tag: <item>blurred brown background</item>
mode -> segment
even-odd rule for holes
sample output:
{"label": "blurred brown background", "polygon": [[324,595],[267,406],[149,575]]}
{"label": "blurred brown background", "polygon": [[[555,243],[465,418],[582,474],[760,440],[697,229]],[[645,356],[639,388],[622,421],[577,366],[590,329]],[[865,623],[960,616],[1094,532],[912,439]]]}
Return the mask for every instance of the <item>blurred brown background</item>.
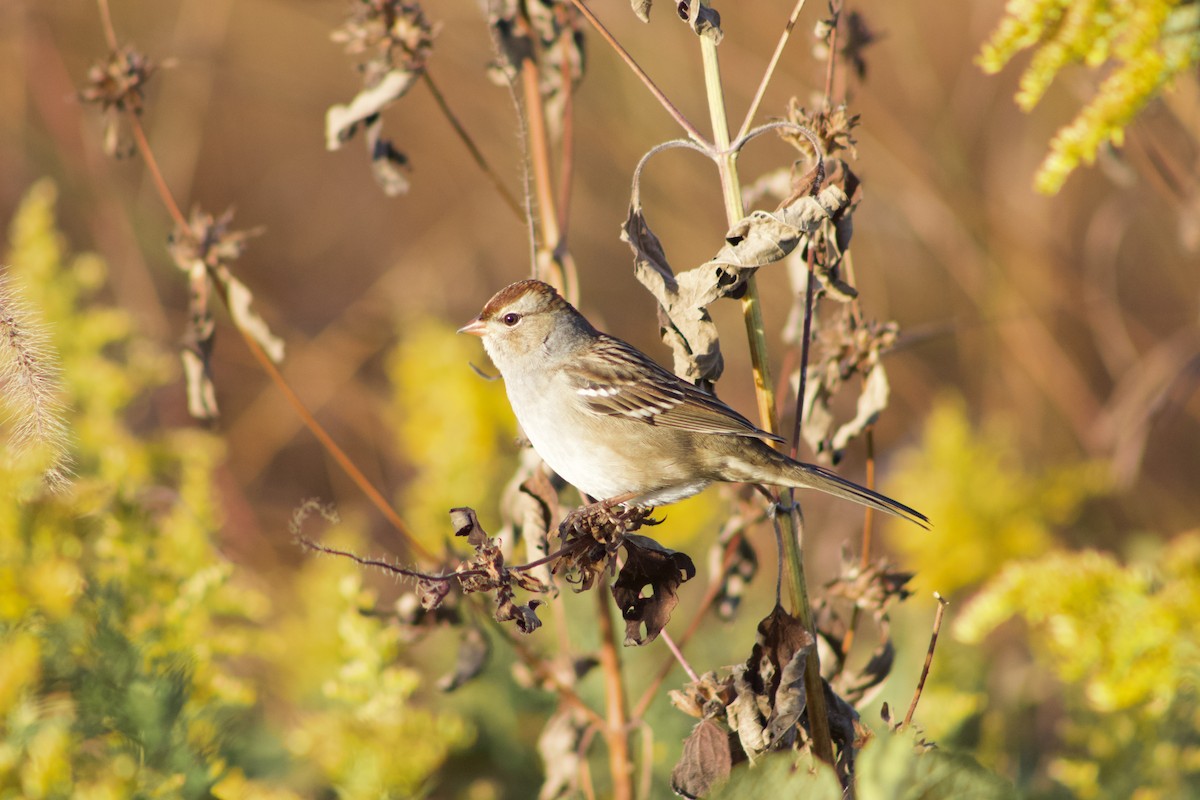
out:
{"label": "blurred brown background", "polygon": [[[1001,1],[955,4],[857,2],[879,41],[867,51],[867,78],[849,89],[866,197],[856,216],[855,263],[868,316],[896,319],[912,337],[889,361],[894,403],[878,429],[882,457],[915,436],[932,400],[945,390],[961,393],[979,420],[1001,411],[1018,420],[1021,449],[1033,464],[1088,456],[1111,460],[1124,483],[1096,543],[1120,530],[1179,531],[1200,519],[1200,400],[1196,399],[1200,265],[1200,197],[1197,193],[1200,92],[1191,78],[1153,105],[1131,129],[1126,151],[1075,175],[1054,199],[1034,195],[1030,181],[1050,138],[1094,91],[1094,76],[1069,70],[1030,116],[1014,107],[1015,65],[998,77],[984,76],[972,60],[1002,12]],[[497,288],[528,273],[527,234],[467,155],[422,85],[386,114],[385,130],[413,162],[411,194],[388,200],[373,184],[359,139],[334,154],[323,149],[323,112],[358,91],[353,63],[328,37],[347,11],[341,2],[262,0],[112,0],[118,38],[171,65],[154,76],[144,120],[168,182],[183,208],[236,209],[235,228],[265,227],[235,267],[289,348],[284,372],[324,423],[372,478],[393,491],[411,473],[378,422],[387,388],[379,358],[395,342],[396,320],[427,313],[460,324]],[[89,65],[107,51],[96,6],[91,2],[6,1],[0,10],[0,221],[34,180],[49,175],[60,184],[60,217],[74,247],[98,250],[111,264],[111,300],[132,312],[148,335],[170,345],[183,331],[186,286],[164,251],[170,224],[138,157],[114,161],[101,154],[99,116],[73,99]],[[633,280],[629,250],[619,240],[633,166],[648,147],[681,134],[614,54],[589,32],[587,73],[576,97],[576,170],[569,243],[580,269],[584,310],[603,327],[670,361],[656,341],[651,298]],[[215,360],[223,433],[228,443],[229,546],[236,552],[289,552],[282,521],[300,498],[318,494],[351,508],[365,505],[262,376],[236,335],[222,327]],[[428,3],[425,13],[441,25],[429,70],[453,109],[514,192],[521,181],[520,147],[510,95],[483,75],[492,50],[476,3]],[[651,220],[677,270],[702,262],[718,249],[725,227],[715,170],[692,153],[671,153],[654,160],[642,193]],[[707,130],[698,51],[669,5],[660,4],[649,27],[637,23],[625,2],[594,2],[595,11],[689,118]],[[722,9],[726,36],[720,50],[733,125],[738,125],[792,4],[744,0]],[[781,116],[790,96],[808,104],[824,75],[809,34],[824,4],[809,3],[763,105],[764,116]],[[753,407],[740,319],[733,304],[717,309],[729,365],[722,396],[748,413]],[[146,426],[187,422],[179,384],[138,407]],[[792,157],[784,144],[763,138],[740,161],[744,181]],[[777,331],[791,301],[781,271],[762,273],[768,328]],[[861,475],[861,455],[850,455],[847,473]]]}

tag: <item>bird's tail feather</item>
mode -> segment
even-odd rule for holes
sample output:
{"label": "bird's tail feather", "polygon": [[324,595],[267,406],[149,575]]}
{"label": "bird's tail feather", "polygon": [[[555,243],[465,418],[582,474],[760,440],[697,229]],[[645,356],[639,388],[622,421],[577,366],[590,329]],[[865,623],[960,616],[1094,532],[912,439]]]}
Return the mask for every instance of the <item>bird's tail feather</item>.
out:
{"label": "bird's tail feather", "polygon": [[844,478],[831,471],[820,466],[792,461],[788,458],[788,469],[786,475],[792,479],[789,484],[796,488],[811,488],[879,510],[905,519],[927,529],[932,526],[925,515],[893,499]]}

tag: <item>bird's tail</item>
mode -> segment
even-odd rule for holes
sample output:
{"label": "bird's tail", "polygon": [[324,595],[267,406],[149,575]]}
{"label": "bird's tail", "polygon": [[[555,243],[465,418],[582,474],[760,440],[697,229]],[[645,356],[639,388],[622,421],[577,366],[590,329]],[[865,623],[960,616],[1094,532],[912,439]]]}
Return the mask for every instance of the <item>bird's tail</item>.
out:
{"label": "bird's tail", "polygon": [[782,477],[789,479],[785,484],[797,488],[812,488],[845,499],[903,518],[929,530],[931,525],[927,517],[914,509],[895,500],[844,478],[829,470],[819,466],[786,459],[786,466]]}

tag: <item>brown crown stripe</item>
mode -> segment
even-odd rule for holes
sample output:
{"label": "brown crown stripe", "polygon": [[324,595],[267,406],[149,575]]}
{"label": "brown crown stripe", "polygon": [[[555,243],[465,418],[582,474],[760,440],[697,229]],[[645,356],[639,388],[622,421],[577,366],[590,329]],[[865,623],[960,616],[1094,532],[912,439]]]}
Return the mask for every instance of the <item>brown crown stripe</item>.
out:
{"label": "brown crown stripe", "polygon": [[535,293],[544,295],[549,299],[554,299],[559,297],[555,289],[546,283],[532,279],[527,279],[510,285],[501,290],[488,301],[480,313],[480,319],[488,319],[492,317],[500,310],[508,306],[517,299],[528,293]]}

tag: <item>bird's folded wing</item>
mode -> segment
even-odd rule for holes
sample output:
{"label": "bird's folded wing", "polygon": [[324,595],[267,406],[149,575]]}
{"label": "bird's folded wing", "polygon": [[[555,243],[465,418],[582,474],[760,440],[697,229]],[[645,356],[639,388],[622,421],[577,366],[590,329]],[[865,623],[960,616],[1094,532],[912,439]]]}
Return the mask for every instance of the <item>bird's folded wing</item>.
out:
{"label": "bird's folded wing", "polygon": [[602,336],[598,341],[594,357],[567,367],[566,374],[577,394],[592,411],[605,415],[620,416],[654,425],[677,428],[702,433],[743,436],[767,440],[783,441],[778,437],[759,429],[743,416],[716,398],[669,372],[626,343],[612,337]]}

